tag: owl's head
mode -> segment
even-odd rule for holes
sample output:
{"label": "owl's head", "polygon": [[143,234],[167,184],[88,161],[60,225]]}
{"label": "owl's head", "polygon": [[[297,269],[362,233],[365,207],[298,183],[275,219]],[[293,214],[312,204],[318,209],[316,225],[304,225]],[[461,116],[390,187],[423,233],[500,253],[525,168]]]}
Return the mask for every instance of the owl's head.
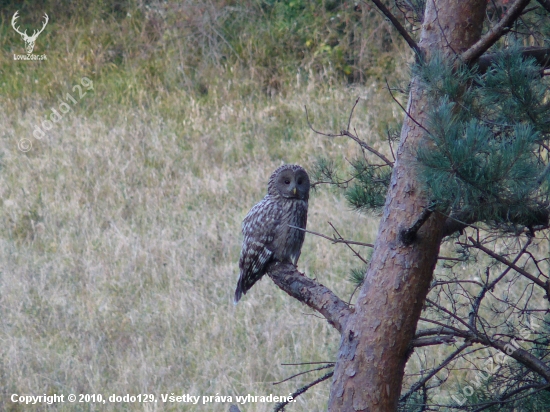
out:
{"label": "owl's head", "polygon": [[274,171],[269,180],[268,187],[268,193],[273,196],[281,196],[287,199],[298,199],[307,201],[309,197],[310,181],[307,173],[300,165],[283,165]]}

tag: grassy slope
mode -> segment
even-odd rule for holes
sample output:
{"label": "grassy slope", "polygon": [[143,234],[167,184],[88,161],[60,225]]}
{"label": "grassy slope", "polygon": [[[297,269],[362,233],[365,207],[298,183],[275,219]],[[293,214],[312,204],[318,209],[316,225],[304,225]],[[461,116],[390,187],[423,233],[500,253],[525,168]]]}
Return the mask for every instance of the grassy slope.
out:
{"label": "grassy slope", "polygon": [[[303,61],[275,74],[264,66],[238,61],[215,64],[203,55],[194,70],[187,70],[203,39],[196,40],[191,51],[174,21],[178,12],[192,14],[196,4],[188,2],[180,9],[170,4],[154,13],[142,6],[120,20],[104,15],[81,16],[77,14],[58,25],[52,11],[47,31],[40,36],[34,53],[47,53],[46,63],[13,62],[11,54],[22,53],[22,43],[5,18],[2,24],[0,119],[2,163],[0,181],[0,394],[100,393],[104,395],[133,393],[212,395],[287,395],[314,378],[309,374],[275,387],[271,384],[308,367],[284,366],[280,363],[333,360],[340,340],[336,332],[264,278],[235,308],[232,303],[240,244],[240,222],[251,206],[265,195],[268,174],[283,162],[297,162],[310,169],[317,156],[331,156],[341,163],[358,155],[357,148],[344,138],[330,139],[313,134],[307,127],[302,106],[307,104],[316,126],[325,130],[338,130],[347,123],[348,112],[357,96],[367,98],[357,108],[354,124],[362,137],[380,149],[378,135],[395,116],[381,84],[370,80],[367,86],[348,87],[322,61],[308,67]],[[298,267],[347,298],[354,288],[347,278],[357,262],[346,248],[308,235]],[[373,242],[377,221],[351,212],[342,197],[324,188],[312,194],[308,228],[330,234],[329,220],[348,238]],[[32,137],[32,128],[70,93],[78,100],[42,141]],[[326,381],[299,398],[296,410],[323,411],[329,390]],[[94,80],[94,89],[80,99],[73,88],[84,76]],[[109,405],[106,410],[142,410],[141,404]],[[159,403],[145,410],[181,410],[181,405]],[[273,404],[245,405],[247,411],[271,411]],[[21,139],[29,139],[32,147],[26,154],[17,149]],[[209,404],[199,410],[225,410],[229,405]],[[155,36],[155,23],[166,28]],[[76,410],[66,404],[57,410]],[[3,405],[18,411],[16,404]],[[183,410],[198,410],[188,405]]]}

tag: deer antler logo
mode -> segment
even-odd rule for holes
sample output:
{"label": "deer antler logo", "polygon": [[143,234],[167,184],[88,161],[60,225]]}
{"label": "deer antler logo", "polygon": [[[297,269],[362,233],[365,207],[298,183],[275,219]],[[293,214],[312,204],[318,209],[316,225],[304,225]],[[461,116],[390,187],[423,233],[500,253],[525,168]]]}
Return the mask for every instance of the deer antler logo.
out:
{"label": "deer antler logo", "polygon": [[26,32],[21,32],[15,24],[18,17],[18,11],[16,11],[12,18],[11,24],[15,31],[20,34],[25,42],[25,48],[28,54],[32,54],[35,44],[35,42],[38,36],[44,29],[48,23],[49,19],[47,14],[44,15],[45,20],[42,27],[38,32],[35,29],[32,36],[28,36]]}

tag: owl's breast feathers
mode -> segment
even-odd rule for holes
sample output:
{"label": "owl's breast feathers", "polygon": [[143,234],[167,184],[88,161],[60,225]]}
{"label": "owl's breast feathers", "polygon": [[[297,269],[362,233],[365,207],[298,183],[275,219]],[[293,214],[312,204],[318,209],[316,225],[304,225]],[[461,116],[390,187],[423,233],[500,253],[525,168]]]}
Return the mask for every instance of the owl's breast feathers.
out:
{"label": "owl's breast feathers", "polygon": [[305,229],[307,222],[307,214],[308,202],[304,200],[294,199],[287,199],[284,203],[282,215],[279,224],[275,227],[276,234],[273,241],[275,254],[272,259],[283,262],[291,262],[296,265],[300,255],[301,249],[305,236],[305,232],[294,227]]}

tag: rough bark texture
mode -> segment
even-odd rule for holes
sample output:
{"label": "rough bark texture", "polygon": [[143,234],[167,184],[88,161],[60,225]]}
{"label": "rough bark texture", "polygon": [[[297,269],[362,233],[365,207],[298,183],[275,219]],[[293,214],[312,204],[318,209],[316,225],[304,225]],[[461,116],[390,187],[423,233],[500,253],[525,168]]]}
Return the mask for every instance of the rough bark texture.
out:
{"label": "rough bark texture", "polygon": [[[329,403],[329,411],[352,411],[389,412],[397,409],[409,344],[412,340],[436,262],[445,222],[439,214],[432,214],[419,231],[413,243],[407,246],[400,240],[400,234],[416,221],[428,203],[416,175],[416,148],[427,143],[424,130],[413,121],[411,117],[421,124],[425,123],[426,113],[429,101],[418,81],[413,78],[407,111],[411,115],[406,117],[402,131],[400,144],[372,258],[355,308],[343,330]],[[465,51],[479,39],[487,0],[428,0],[419,45],[424,55],[428,57],[435,51],[441,51],[451,58]]]}

